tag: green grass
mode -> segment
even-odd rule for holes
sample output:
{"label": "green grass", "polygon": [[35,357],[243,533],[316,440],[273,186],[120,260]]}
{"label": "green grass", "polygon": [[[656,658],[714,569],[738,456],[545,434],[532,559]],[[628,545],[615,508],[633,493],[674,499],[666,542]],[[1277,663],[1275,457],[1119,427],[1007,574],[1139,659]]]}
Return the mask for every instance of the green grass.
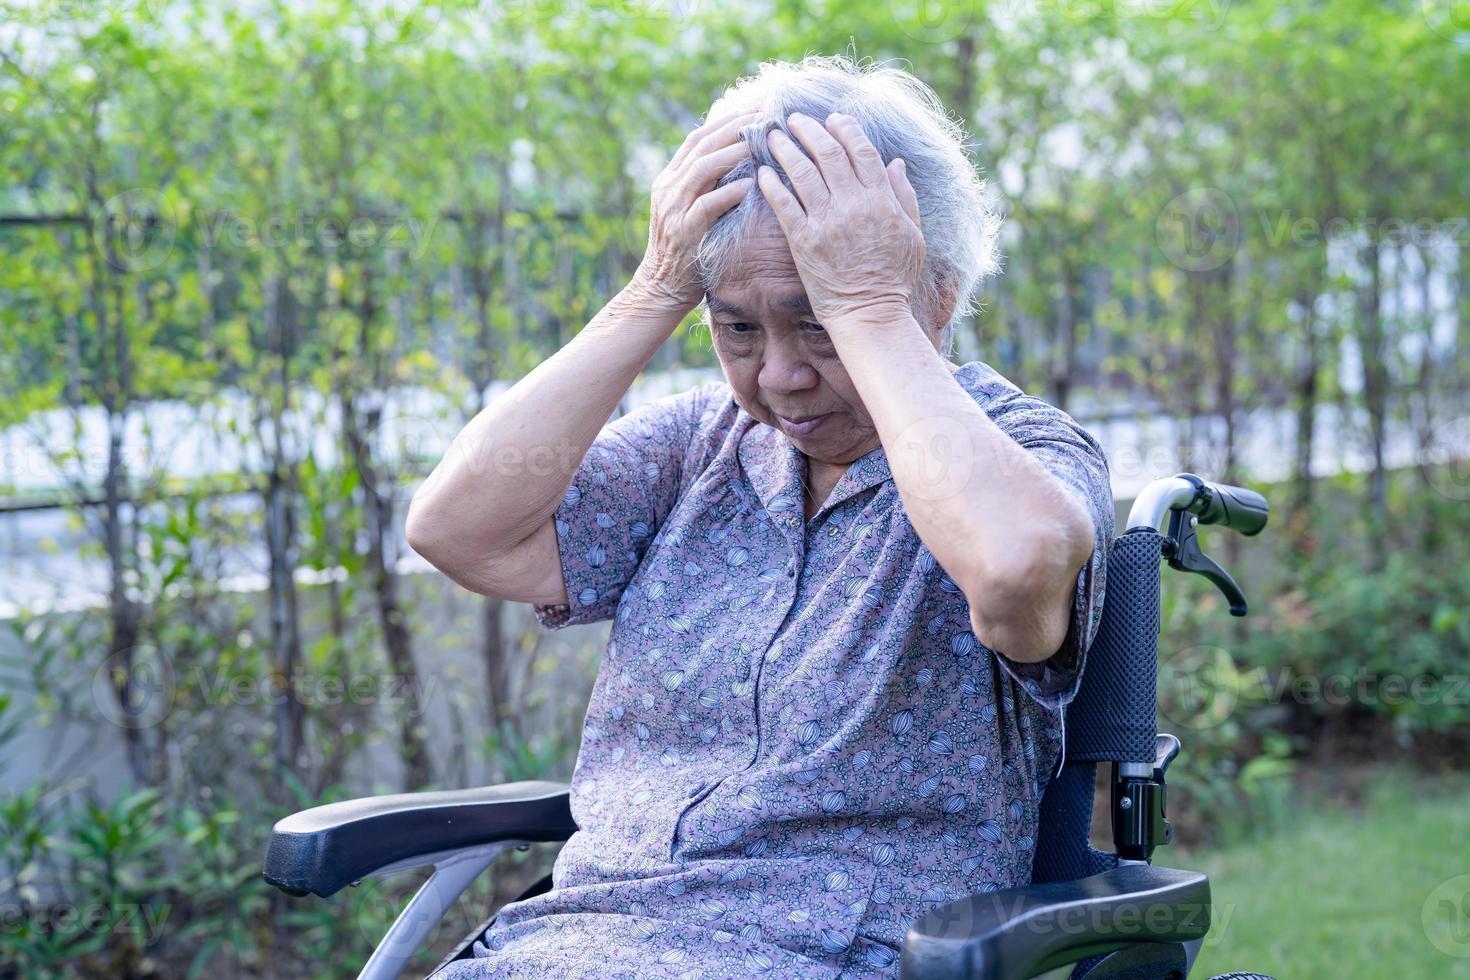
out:
{"label": "green grass", "polygon": [[1303,794],[1294,801],[1295,824],[1262,836],[1258,843],[1171,857],[1162,851],[1154,856],[1157,863],[1201,870],[1210,876],[1214,911],[1212,926],[1190,978],[1206,978],[1233,971],[1256,971],[1287,980],[1366,978],[1417,980],[1424,978],[1470,978],[1470,779],[1463,773],[1428,782],[1384,771],[1358,808],[1334,808],[1318,795]]}

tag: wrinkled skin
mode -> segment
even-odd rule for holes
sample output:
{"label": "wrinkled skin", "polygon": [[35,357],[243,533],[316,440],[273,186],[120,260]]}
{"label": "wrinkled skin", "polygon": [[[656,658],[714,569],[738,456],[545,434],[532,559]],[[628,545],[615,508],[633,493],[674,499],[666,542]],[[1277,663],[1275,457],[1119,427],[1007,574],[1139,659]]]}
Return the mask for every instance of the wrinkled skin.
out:
{"label": "wrinkled skin", "polygon": [[824,125],[800,113],[792,113],[787,124],[802,146],[777,128],[766,136],[770,151],[784,169],[796,193],[786,188],[770,167],[759,168],[758,183],[777,218],[791,250],[818,321],[831,325],[878,310],[911,311],[920,276],[925,247],[917,196],[907,177],[905,160],[895,158],[886,164],[853,117],[833,112]]}
{"label": "wrinkled skin", "polygon": [[670,162],[656,178],[651,189],[649,237],[644,256],[630,283],[631,290],[669,308],[676,323],[699,303],[704,292],[697,265],[697,252],[700,242],[716,219],[744,198],[752,183],[749,177],[718,187],[716,182],[749,154],[739,130],[754,119],[754,110],[749,109],[715,116],[689,133]]}
{"label": "wrinkled skin", "polygon": [[[771,149],[797,190],[794,196],[767,167],[756,180],[772,208],[746,238],[737,263],[708,301],[713,345],[738,403],[753,417],[782,431],[808,457],[808,515],[822,502],[850,463],[881,445],[878,433],[822,324],[848,317],[905,320],[911,309],[924,251],[917,201],[900,160],[885,164],[852,118],[836,115],[824,125],[797,113],[788,121],[802,148],[776,129],[769,136]],[[717,188],[716,181],[749,153],[738,134],[754,117],[750,108],[711,114],[710,121],[691,132],[652,187],[649,247],[634,279],[639,291],[681,315],[700,299],[695,258],[700,240],[716,218],[739,200],[750,187],[748,178]],[[831,413],[810,435],[785,430],[776,416],[795,418]],[[935,327],[921,327],[937,349],[948,309]]]}
{"label": "wrinkled skin", "polygon": [[[808,437],[787,436],[808,457],[810,486],[818,504],[823,501],[849,464],[880,445],[879,435],[829,337],[810,311],[787,306],[789,301],[806,301],[805,287],[785,238],[774,217],[755,223],[735,264],[708,300],[713,346],[738,404],[757,420],[781,429],[776,416],[800,417],[830,412],[835,414]],[[943,327],[935,327],[925,332],[937,350]]]}

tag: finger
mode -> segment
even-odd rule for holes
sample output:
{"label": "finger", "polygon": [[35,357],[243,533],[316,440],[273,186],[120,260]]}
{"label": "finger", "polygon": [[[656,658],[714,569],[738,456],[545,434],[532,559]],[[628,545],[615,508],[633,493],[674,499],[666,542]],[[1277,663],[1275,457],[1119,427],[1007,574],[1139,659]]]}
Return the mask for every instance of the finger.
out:
{"label": "finger", "polygon": [[800,113],[792,113],[789,124],[791,129],[815,164],[830,191],[834,194],[856,191],[861,185],[854,173],[846,149],[817,121]]}
{"label": "finger", "polygon": [[687,157],[686,162],[731,145],[744,143],[743,131],[750,127],[757,117],[756,112],[736,117],[718,129],[702,138]]}
{"label": "finger", "polygon": [[807,218],[799,199],[788,190],[772,167],[761,165],[757,174],[758,185],[772,209],[784,233],[789,241]]}
{"label": "finger", "polygon": [[685,208],[697,197],[710,189],[717,181],[750,155],[749,148],[742,142],[692,160],[677,189],[674,198],[677,207]]}
{"label": "finger", "polygon": [[[681,163],[711,137],[720,137],[726,144],[730,141],[721,134],[737,134],[742,125],[748,125],[761,110],[752,107],[726,114],[711,120],[693,130],[686,136],[671,161],[671,165]],[[707,148],[715,144],[708,144]]]}
{"label": "finger", "polygon": [[793,186],[800,204],[805,212],[818,212],[824,209],[830,195],[829,188],[815,165],[796,143],[781,130],[773,129],[768,135],[768,144],[773,157],[781,164]]}
{"label": "finger", "polygon": [[846,151],[851,168],[859,183],[866,187],[881,187],[887,179],[881,157],[861,127],[853,117],[840,113],[833,113],[826,122],[826,129]]}
{"label": "finger", "polygon": [[691,212],[703,234],[722,215],[743,200],[754,182],[754,178],[742,178],[702,195],[695,203]]}
{"label": "finger", "polygon": [[886,167],[890,185],[900,205],[916,226],[922,228],[919,207],[916,194],[907,177],[906,162],[901,158],[896,158]]}
{"label": "finger", "polygon": [[738,117],[746,115],[752,115],[757,111],[753,106],[720,113],[716,116],[712,116],[689,132],[681,144],[681,150],[693,147],[703,138],[721,128]]}

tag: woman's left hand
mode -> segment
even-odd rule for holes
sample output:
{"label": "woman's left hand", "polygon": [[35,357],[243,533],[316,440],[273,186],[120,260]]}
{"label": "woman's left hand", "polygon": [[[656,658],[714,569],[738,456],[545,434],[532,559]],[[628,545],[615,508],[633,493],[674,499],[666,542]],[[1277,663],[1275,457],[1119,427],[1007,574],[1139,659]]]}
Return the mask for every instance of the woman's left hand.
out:
{"label": "woman's left hand", "polygon": [[827,326],[859,313],[898,310],[911,313],[924,251],[917,197],[905,174],[904,162],[897,158],[885,167],[875,147],[852,117],[834,113],[824,125],[809,117],[794,112],[787,123],[806,149],[805,155],[779,128],[768,134],[769,147],[797,190],[793,196],[771,167],[761,167],[757,180],[782,229],[811,304],[814,318]]}

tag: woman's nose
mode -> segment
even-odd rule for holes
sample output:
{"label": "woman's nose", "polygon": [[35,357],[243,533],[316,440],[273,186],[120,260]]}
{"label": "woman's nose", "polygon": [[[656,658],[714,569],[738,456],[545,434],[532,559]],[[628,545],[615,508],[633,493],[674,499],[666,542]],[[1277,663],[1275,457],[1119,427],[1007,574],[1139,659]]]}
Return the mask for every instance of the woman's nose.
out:
{"label": "woman's nose", "polygon": [[763,389],[783,393],[799,391],[815,386],[819,380],[818,373],[792,345],[777,344],[768,346],[759,376],[759,384]]}

